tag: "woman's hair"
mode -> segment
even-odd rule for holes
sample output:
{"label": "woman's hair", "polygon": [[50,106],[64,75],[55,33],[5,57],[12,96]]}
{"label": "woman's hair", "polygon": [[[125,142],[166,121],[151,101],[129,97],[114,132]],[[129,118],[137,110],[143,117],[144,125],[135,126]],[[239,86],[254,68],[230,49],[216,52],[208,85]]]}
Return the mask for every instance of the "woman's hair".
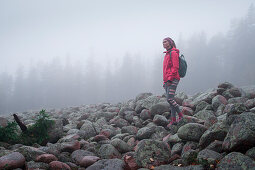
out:
{"label": "woman's hair", "polygon": [[168,37],[163,39],[166,40],[169,42],[169,43],[171,47],[172,49],[172,47],[176,48],[175,42],[170,38]]}

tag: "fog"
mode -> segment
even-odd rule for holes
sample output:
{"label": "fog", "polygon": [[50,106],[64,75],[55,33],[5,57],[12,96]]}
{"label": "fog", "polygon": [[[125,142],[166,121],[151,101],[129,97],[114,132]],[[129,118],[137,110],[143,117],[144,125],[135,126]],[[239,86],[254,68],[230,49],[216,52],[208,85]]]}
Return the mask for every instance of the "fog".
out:
{"label": "fog", "polygon": [[174,39],[177,47],[184,56],[188,64],[187,75],[180,82],[176,92],[183,92],[189,95],[205,91],[209,88],[215,88],[219,83],[227,81],[237,86],[255,85],[254,67],[255,61],[255,8],[251,0],[202,0],[186,1],[160,0],[156,1],[140,0],[119,1],[115,0],[101,1],[97,0],[93,1],[43,0],[11,0],[0,0],[0,7],[0,113],[5,114],[13,112],[22,112],[32,109],[57,108],[107,102],[116,103],[135,98],[139,93],[150,92],[156,95],[160,95],[164,93],[162,78],[162,64],[164,56],[162,42],[163,38],[170,37]]}

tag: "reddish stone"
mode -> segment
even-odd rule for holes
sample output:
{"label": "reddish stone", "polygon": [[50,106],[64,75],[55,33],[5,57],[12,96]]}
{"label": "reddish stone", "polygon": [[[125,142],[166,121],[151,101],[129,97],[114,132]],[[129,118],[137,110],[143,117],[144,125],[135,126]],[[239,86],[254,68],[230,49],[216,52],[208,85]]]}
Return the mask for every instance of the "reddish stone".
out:
{"label": "reddish stone", "polygon": [[78,141],[71,141],[73,142],[63,143],[62,147],[61,152],[67,152],[71,153],[76,150],[80,149],[80,142]]}
{"label": "reddish stone", "polygon": [[124,161],[126,164],[128,169],[131,170],[137,170],[138,168],[138,166],[134,157],[127,155],[124,156]]}
{"label": "reddish stone", "polygon": [[83,167],[87,167],[93,164],[100,159],[99,157],[95,156],[84,156],[80,162],[79,161],[79,165]]}
{"label": "reddish stone", "polygon": [[181,106],[183,101],[183,99],[175,97],[174,98],[177,104]]}
{"label": "reddish stone", "polygon": [[13,169],[23,167],[25,164],[25,158],[21,153],[17,152],[12,152],[14,153],[11,153],[7,155],[0,157],[0,169],[8,168],[9,169]]}
{"label": "reddish stone", "polygon": [[103,135],[107,137],[108,139],[111,135],[111,131],[109,129],[106,129],[102,130],[99,134],[99,135]]}
{"label": "reddish stone", "polygon": [[62,162],[58,161],[52,161],[49,165],[51,170],[71,170],[71,168],[66,164]]}
{"label": "reddish stone", "polygon": [[191,108],[187,107],[183,107],[182,112],[184,115],[192,116],[194,112]]}
{"label": "reddish stone", "polygon": [[193,110],[195,110],[195,105],[187,101],[183,102],[182,105],[184,107],[188,107],[192,109]]}
{"label": "reddish stone", "polygon": [[43,154],[38,156],[37,155],[36,161],[39,162],[49,163],[53,161],[57,161],[57,157],[52,154]]}
{"label": "reddish stone", "polygon": [[176,154],[175,154],[172,156],[171,157],[169,160],[169,163],[173,162],[173,161],[181,158],[180,155]]}
{"label": "reddish stone", "polygon": [[108,138],[104,135],[97,135],[94,137],[94,141],[97,142],[104,140],[108,140]]}

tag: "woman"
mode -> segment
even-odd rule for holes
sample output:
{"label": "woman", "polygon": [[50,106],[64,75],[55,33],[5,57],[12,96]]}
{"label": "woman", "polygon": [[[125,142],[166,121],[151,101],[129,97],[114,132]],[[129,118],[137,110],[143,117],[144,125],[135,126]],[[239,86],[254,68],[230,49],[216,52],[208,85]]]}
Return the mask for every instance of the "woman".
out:
{"label": "woman", "polygon": [[[179,107],[174,98],[175,92],[178,84],[180,80],[179,71],[178,73],[179,65],[179,51],[180,50],[176,49],[176,46],[174,42],[171,38],[168,37],[163,40],[163,46],[167,51],[163,52],[166,53],[164,58],[163,65],[163,80],[164,84],[163,87],[165,88],[166,92],[167,101],[170,105],[171,115],[171,121],[168,125],[168,127],[171,125],[175,124],[183,118],[183,115],[180,110]],[[176,120],[176,114],[177,112],[179,117],[177,121]],[[171,56],[170,58],[170,54],[171,52]]]}

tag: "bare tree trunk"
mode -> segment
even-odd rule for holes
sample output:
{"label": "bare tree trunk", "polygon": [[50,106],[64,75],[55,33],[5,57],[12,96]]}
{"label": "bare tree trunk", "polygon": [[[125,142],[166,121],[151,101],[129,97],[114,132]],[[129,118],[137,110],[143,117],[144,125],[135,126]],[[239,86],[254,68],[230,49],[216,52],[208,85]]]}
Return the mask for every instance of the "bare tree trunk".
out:
{"label": "bare tree trunk", "polygon": [[22,131],[23,132],[25,132],[27,129],[26,125],[23,124],[20,120],[16,114],[13,114],[15,120],[18,124]]}

